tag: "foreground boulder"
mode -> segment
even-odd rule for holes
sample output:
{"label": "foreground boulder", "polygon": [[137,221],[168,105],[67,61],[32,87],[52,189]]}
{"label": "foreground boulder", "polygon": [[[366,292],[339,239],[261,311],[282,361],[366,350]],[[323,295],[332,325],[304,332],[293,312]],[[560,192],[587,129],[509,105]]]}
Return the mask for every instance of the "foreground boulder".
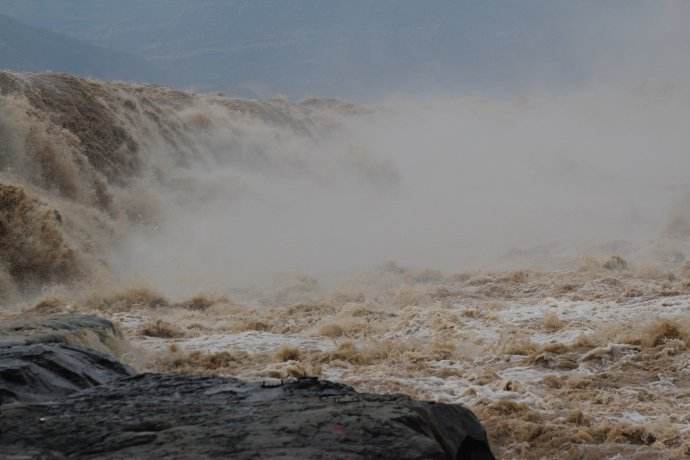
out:
{"label": "foreground boulder", "polygon": [[117,354],[123,343],[122,336],[112,323],[106,319],[92,315],[65,314],[46,317],[39,316],[15,321],[5,321],[0,324],[0,347],[7,347],[13,345],[19,345],[57,343],[78,346],[106,353]]}
{"label": "foreground boulder", "polygon": [[404,396],[361,394],[344,385],[307,379],[274,387],[264,387],[227,378],[143,374],[80,392],[47,404],[17,404],[3,406],[0,421],[0,450],[10,454],[47,458],[85,457],[117,459],[146,458],[379,458],[413,459],[492,459],[485,433],[475,417],[462,406],[417,402]]}
{"label": "foreground boulder", "polygon": [[133,371],[107,355],[57,343],[51,344],[18,345],[7,347],[0,347],[0,404],[19,401],[33,402],[50,400],[73,393],[82,389],[104,384],[125,376],[132,375]]}
{"label": "foreground boulder", "polygon": [[123,377],[134,375],[133,370],[117,361],[108,351],[115,347],[121,339],[117,331],[109,321],[93,316],[69,316],[33,321],[9,322],[0,326],[0,405],[12,402],[32,402],[47,401],[85,389],[107,383]]}
{"label": "foreground boulder", "polygon": [[0,338],[0,458],[98,458],[117,459],[148,458],[283,458],[306,459],[329,458],[462,459],[480,460],[493,459],[484,430],[474,415],[462,406],[415,401],[403,395],[379,395],[358,393],[348,386],[314,379],[302,379],[274,386],[243,382],[232,378],[150,374],[135,375],[111,355],[85,348],[88,342],[102,347],[117,333],[110,322],[95,317],[64,317],[31,324],[4,326]]}

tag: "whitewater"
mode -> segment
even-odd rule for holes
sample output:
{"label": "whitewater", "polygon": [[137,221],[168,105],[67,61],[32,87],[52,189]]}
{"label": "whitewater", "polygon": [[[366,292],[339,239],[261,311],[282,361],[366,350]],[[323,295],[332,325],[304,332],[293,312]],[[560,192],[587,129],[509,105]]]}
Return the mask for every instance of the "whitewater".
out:
{"label": "whitewater", "polygon": [[690,263],[690,220],[686,121],[690,91],[682,85],[597,86],[511,96],[441,95],[425,98],[391,98],[361,105],[325,98],[250,100],[123,82],[104,82],[65,75],[0,72],[0,318],[72,312],[96,313],[114,321],[127,339],[116,354],[139,370],[224,374],[259,381],[312,375],[350,384],[362,391],[404,393],[417,398],[465,404],[479,416],[501,458],[686,458],[690,453]]}

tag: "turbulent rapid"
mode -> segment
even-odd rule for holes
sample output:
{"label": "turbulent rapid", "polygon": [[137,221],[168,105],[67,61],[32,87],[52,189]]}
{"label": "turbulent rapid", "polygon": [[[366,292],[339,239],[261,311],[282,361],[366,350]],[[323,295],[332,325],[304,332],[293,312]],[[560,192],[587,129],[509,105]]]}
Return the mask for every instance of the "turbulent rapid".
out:
{"label": "turbulent rapid", "polygon": [[[213,95],[198,95],[158,87],[93,81],[56,74],[29,75],[5,72],[0,75],[0,109],[1,167],[3,217],[0,277],[4,299],[52,283],[106,280],[156,256],[155,250],[184,253],[186,244],[193,244],[192,251],[202,251],[198,242],[205,238],[218,243],[221,234],[228,245],[247,236],[246,218],[231,214],[279,206],[280,188],[291,187],[292,199],[315,192],[324,181],[333,186],[341,178],[358,181],[360,187],[393,187],[398,175],[392,166],[352,147],[321,149],[342,118],[356,114],[357,107],[331,100],[307,100],[297,106],[281,100],[258,102],[235,100]],[[204,232],[175,236],[164,232],[174,220],[177,232]],[[144,256],[134,254],[148,249],[136,246],[143,239],[150,247]],[[163,270],[170,260],[159,258],[160,265],[150,270]],[[155,242],[168,237],[162,247],[155,247]],[[202,220],[203,229],[195,228],[195,220]],[[240,262],[237,256],[224,269]],[[244,270],[252,265],[244,261]]]}
{"label": "turbulent rapid", "polygon": [[501,458],[686,458],[690,453],[690,396],[690,287],[687,135],[676,128],[688,118],[683,88],[610,88],[524,98],[440,98],[426,101],[388,100],[369,108],[332,99],[250,101],[147,85],[89,80],[63,74],[0,73],[0,318],[72,311],[96,313],[115,321],[127,340],[117,355],[139,370],[224,374],[257,381],[316,375],[379,393],[401,392],[419,398],[467,404],[484,423]]}

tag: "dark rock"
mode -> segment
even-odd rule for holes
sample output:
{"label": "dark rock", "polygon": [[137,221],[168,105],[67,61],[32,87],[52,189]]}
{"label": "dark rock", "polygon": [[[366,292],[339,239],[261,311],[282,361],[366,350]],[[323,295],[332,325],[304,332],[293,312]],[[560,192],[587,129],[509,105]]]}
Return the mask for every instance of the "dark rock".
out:
{"label": "dark rock", "polygon": [[108,354],[84,348],[85,346],[106,351],[119,340],[119,335],[111,322],[95,316],[64,316],[34,321],[9,322],[0,326],[0,405],[16,401],[33,402],[51,400],[83,389],[110,382],[116,379],[133,375],[134,371]]}
{"label": "dark rock", "polygon": [[110,347],[115,342],[121,339],[121,335],[109,320],[93,315],[71,315],[67,314],[53,316],[6,322],[0,325],[0,347],[19,344],[52,343],[61,343],[75,345],[91,336],[91,341],[87,344],[87,348]]}
{"label": "dark rock", "polygon": [[462,406],[415,401],[403,395],[379,395],[358,393],[348,386],[314,379],[302,379],[275,386],[247,383],[231,378],[149,374],[133,376],[133,371],[110,355],[86,347],[110,349],[120,336],[109,321],[94,316],[65,316],[48,319],[5,324],[0,327],[0,458],[105,458],[109,459],[158,458],[282,458],[309,459],[322,458],[469,459],[474,460],[493,459],[483,427],[472,413]]}
{"label": "dark rock", "polygon": [[0,450],[10,455],[29,455],[44,458],[97,458],[120,459],[143,458],[288,458],[302,459],[323,458],[466,459],[493,459],[482,427],[473,414],[462,406],[413,401],[406,396],[361,394],[344,385],[310,379],[304,379],[274,387],[265,387],[228,378],[144,374],[83,391],[47,404],[16,404],[3,406],[0,421]]}
{"label": "dark rock", "polygon": [[0,405],[18,401],[48,401],[83,389],[110,382],[116,379],[135,374],[131,369],[105,354],[57,343],[45,343],[47,344],[17,345],[0,347]]}

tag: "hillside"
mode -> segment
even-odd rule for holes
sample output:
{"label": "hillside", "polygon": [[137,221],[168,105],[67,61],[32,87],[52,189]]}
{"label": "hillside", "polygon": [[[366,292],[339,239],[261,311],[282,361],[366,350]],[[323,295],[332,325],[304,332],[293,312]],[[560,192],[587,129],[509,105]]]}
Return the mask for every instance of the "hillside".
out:
{"label": "hillside", "polygon": [[0,14],[0,68],[27,71],[45,71],[66,72],[79,75],[110,79],[128,79],[138,81],[162,81],[162,73],[143,59],[134,57],[125,53],[114,51],[43,29],[25,25],[7,16]]}
{"label": "hillside", "polygon": [[280,93],[301,97],[313,94],[363,98],[383,91],[455,88],[495,87],[524,84],[537,61],[549,63],[541,66],[543,78],[572,81],[583,77],[583,69],[573,65],[575,57],[565,34],[569,18],[578,16],[585,8],[580,6],[550,6],[541,2],[513,2],[496,9],[492,2],[435,1],[430,9],[426,2],[357,0],[350,2],[291,1],[267,0],[249,2],[210,0],[195,2],[168,0],[107,2],[102,0],[62,2],[58,5],[48,0],[5,0],[5,13],[23,21],[102,46],[140,56],[174,74],[176,84],[262,96]]}

